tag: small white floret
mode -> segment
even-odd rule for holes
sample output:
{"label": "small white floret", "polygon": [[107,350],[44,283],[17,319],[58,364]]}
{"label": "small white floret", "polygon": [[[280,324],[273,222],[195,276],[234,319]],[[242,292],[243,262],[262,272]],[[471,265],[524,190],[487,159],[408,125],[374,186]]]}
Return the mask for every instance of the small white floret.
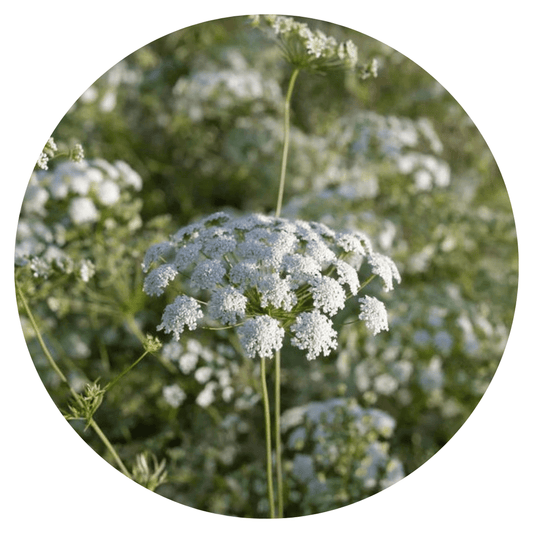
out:
{"label": "small white floret", "polygon": [[246,313],[247,298],[241,292],[232,286],[214,290],[209,305],[210,315],[215,319],[226,325],[235,325],[238,319],[244,317]]}
{"label": "small white floret", "polygon": [[84,197],[79,197],[72,200],[69,207],[69,215],[73,222],[78,225],[81,224],[94,222],[99,219],[99,213],[91,199]]}
{"label": "small white floret", "polygon": [[207,260],[203,261],[197,265],[191,276],[190,283],[192,287],[203,289],[213,289],[222,282],[223,279],[226,274],[225,268],[222,262],[218,259],[214,259],[212,260]]}
{"label": "small white floret", "polygon": [[361,312],[359,316],[360,319],[365,321],[367,328],[375,335],[381,331],[388,331],[388,322],[386,309],[384,304],[375,297],[365,296],[364,298],[360,298],[359,301],[361,304]]}
{"label": "small white floret", "polygon": [[296,321],[290,328],[294,336],[291,341],[293,345],[308,352],[306,356],[308,360],[313,360],[321,354],[328,356],[333,348],[337,348],[337,334],[333,327],[332,321],[320,312],[316,310],[315,311],[302,313],[297,317]]}
{"label": "small white floret", "polygon": [[401,277],[397,267],[390,257],[377,253],[373,253],[368,256],[368,261],[372,268],[372,273],[379,276],[383,281],[384,287],[384,291],[388,292],[393,289],[393,283],[394,279],[397,283],[401,283]]}
{"label": "small white floret", "polygon": [[335,315],[339,310],[344,308],[346,297],[346,295],[339,282],[332,278],[324,276],[312,281],[312,285],[310,289],[315,306],[323,312],[331,316]]}
{"label": "small white floret", "polygon": [[198,320],[202,318],[203,314],[197,301],[187,296],[181,295],[176,298],[174,302],[165,308],[162,318],[162,323],[157,328],[157,330],[164,330],[165,333],[172,333],[177,342],[186,325],[191,330],[196,329]]}
{"label": "small white floret", "polygon": [[272,358],[275,350],[281,350],[284,334],[284,330],[274,318],[266,315],[260,315],[247,320],[239,329],[239,336],[243,349],[247,356],[252,358],[256,356]]}

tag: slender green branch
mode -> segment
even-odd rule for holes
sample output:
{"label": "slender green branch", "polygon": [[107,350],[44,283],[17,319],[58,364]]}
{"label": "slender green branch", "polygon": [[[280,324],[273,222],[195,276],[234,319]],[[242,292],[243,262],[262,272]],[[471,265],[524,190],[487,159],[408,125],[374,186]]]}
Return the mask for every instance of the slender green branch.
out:
{"label": "slender green branch", "polygon": [[290,132],[290,103],[296,79],[299,72],[297,67],[292,73],[290,80],[285,102],[284,119],[284,139],[282,159],[280,178],[276,211],[275,216],[279,218],[281,211],[285,182],[286,171]]}
{"label": "slender green branch", "polygon": [[233,329],[244,324],[244,322],[240,322],[242,323],[237,323],[233,325],[227,326],[217,327],[213,327],[205,326],[200,329],[215,331],[224,330]]}
{"label": "slender green branch", "polygon": [[144,344],[145,340],[145,336],[142,331],[137,324],[133,315],[128,315],[126,318],[126,322],[130,329],[134,335],[141,343],[142,344]]}
{"label": "slender green branch", "polygon": [[261,378],[263,397],[264,408],[265,426],[266,459],[267,461],[267,484],[270,514],[270,518],[275,518],[274,495],[272,469],[272,460],[271,429],[268,393],[266,381],[266,365],[265,358],[261,357]]}
{"label": "slender green branch", "polygon": [[132,476],[127,469],[123,463],[115,449],[103,432],[94,419],[91,419],[89,424],[93,429],[109,451],[113,457],[122,473],[131,479],[132,479]]}
{"label": "slender green branch", "polygon": [[281,353],[278,349],[275,354],[275,438],[276,460],[277,489],[278,495],[278,518],[282,518],[284,505],[283,498],[283,486],[282,463],[282,454],[281,441],[280,424],[281,402],[280,380],[281,368]]}
{"label": "slender green branch", "polygon": [[[144,345],[146,338],[142,331],[137,324],[134,317],[131,315],[126,316],[126,321],[130,329],[136,338]],[[161,356],[156,356],[157,361],[167,370],[173,374],[176,374],[178,371],[171,361],[168,360]]]}
{"label": "slender green branch", "polygon": [[362,283],[358,290],[358,292],[364,288],[366,286],[376,277],[376,274],[373,274],[369,276],[369,278]]}
{"label": "slender green branch", "polygon": [[362,283],[355,294],[351,294],[345,299],[348,300],[355,296],[365,287],[376,277],[376,274],[372,274]]}
{"label": "slender green branch", "polygon": [[[15,282],[17,293],[22,303],[28,317],[36,334],[39,343],[47,359],[51,366],[63,383],[65,383],[76,400],[79,400],[79,395],[72,387],[64,374],[54,360],[43,339],[32,312],[21,290]],[[114,448],[94,419],[90,419],[89,424],[109,451],[115,460],[119,468],[128,478],[133,478],[121,460]]]}
{"label": "slender green branch", "polygon": [[70,385],[66,377],[56,363],[52,356],[41,335],[40,330],[36,323],[35,319],[25,298],[17,283],[15,281],[16,290],[21,302],[36,334],[39,343],[49,363],[61,380],[61,381],[67,385],[73,394],[76,394]]}
{"label": "slender green branch", "polygon": [[107,391],[111,389],[118,381],[138,364],[147,354],[151,353],[151,352],[147,350],[133,363],[127,368],[124,370],[110,382],[105,386],[105,390]]}

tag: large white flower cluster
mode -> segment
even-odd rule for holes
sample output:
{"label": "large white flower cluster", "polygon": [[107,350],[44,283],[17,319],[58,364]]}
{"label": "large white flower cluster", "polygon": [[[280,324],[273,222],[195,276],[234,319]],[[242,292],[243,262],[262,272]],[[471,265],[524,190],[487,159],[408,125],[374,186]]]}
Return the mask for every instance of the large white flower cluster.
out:
{"label": "large white flower cluster", "polygon": [[[143,291],[152,296],[161,296],[178,276],[187,293],[178,295],[165,309],[159,329],[171,334],[178,340],[186,327],[192,331],[203,318],[209,325],[214,321],[228,327],[237,327],[242,347],[248,356],[272,357],[275,351],[281,349],[285,336],[291,336],[291,344],[304,351],[310,361],[320,355],[326,356],[337,347],[337,336],[331,318],[344,308],[346,300],[357,294],[360,287],[359,270],[366,262],[371,273],[381,278],[386,292],[393,288],[393,281],[400,282],[400,275],[392,259],[374,252],[366,235],[356,231],[334,231],[323,224],[256,214],[234,217],[221,211],[180,229],[169,241],[155,244],[147,250],[142,266],[146,274]],[[363,302],[360,317],[374,334],[388,328],[385,306],[374,298]]]}

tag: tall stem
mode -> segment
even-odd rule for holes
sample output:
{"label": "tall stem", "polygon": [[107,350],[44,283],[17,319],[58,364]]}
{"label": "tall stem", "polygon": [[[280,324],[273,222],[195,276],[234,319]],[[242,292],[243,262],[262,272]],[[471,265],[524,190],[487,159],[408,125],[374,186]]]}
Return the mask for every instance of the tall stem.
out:
{"label": "tall stem", "polygon": [[282,159],[280,178],[277,203],[275,216],[279,217],[281,211],[285,181],[288,152],[290,132],[290,103],[296,79],[300,70],[296,67],[291,76],[285,101],[284,116],[284,139]]}
{"label": "tall stem", "polygon": [[[281,357],[280,350],[277,350],[275,356],[275,436],[276,458],[276,467],[278,502],[278,517],[283,517],[283,486],[282,463],[282,456],[280,426],[281,395],[280,390]],[[281,212],[285,182],[290,134],[290,105],[296,79],[299,73],[299,69],[295,67],[290,79],[284,106],[284,135],[283,148],[278,195],[275,216],[279,217]],[[271,461],[270,454],[268,460]]]}
{"label": "tall stem", "polygon": [[264,356],[261,360],[261,377],[264,407],[265,427],[266,454],[267,466],[267,485],[269,504],[270,518],[275,518],[274,495],[273,485],[272,466],[271,429],[268,393],[266,381],[266,365]]}
{"label": "tall stem", "polygon": [[276,460],[277,489],[278,495],[278,517],[283,518],[283,487],[282,464],[282,452],[281,445],[280,422],[281,403],[280,384],[281,362],[281,353],[278,349],[275,354],[275,438]]}
{"label": "tall stem", "polygon": [[[15,282],[16,287],[16,291],[22,303],[28,317],[36,334],[39,343],[50,365],[59,377],[61,381],[67,385],[71,393],[75,398],[79,397],[78,393],[73,389],[65,375],[54,360],[43,339],[32,312],[21,290]],[[121,460],[115,449],[96,422],[92,418],[89,424],[93,429],[116,461],[117,465],[123,474],[130,478],[133,478]]]}

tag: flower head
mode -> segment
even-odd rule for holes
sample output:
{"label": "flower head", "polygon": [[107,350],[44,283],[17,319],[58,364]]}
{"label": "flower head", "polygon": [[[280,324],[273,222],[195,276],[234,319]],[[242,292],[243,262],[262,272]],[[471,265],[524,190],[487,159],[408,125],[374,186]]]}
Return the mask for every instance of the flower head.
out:
{"label": "flower head", "polygon": [[203,314],[200,310],[200,306],[197,301],[190,297],[179,295],[173,303],[167,306],[163,314],[161,323],[156,330],[164,330],[165,333],[172,333],[177,341],[186,326],[191,330],[197,329],[197,320],[202,318]]}
{"label": "flower head", "polygon": [[388,331],[388,323],[385,305],[375,297],[365,296],[364,298],[360,298],[359,301],[361,304],[361,312],[359,316],[360,319],[365,321],[367,328],[375,335],[383,330]]}
{"label": "flower head", "polygon": [[370,253],[367,260],[372,267],[372,273],[382,278],[384,285],[384,290],[388,292],[393,289],[393,280],[399,283],[401,280],[400,274],[394,262],[387,256],[377,253]]}
{"label": "flower head", "polygon": [[225,325],[235,325],[238,319],[242,319],[246,313],[246,308],[247,300],[243,293],[234,287],[227,287],[215,290],[210,301],[210,313],[212,317],[218,320]]}
{"label": "flower head", "polygon": [[316,310],[315,311],[302,313],[297,317],[296,321],[291,327],[291,331],[294,335],[291,342],[295,346],[303,350],[307,350],[307,359],[310,360],[314,359],[321,354],[328,356],[332,349],[337,348],[337,334],[333,328],[332,321]]}
{"label": "flower head", "polygon": [[248,319],[239,329],[239,337],[243,348],[246,355],[250,357],[255,357],[255,356],[272,358],[275,350],[281,350],[284,333],[284,329],[280,326],[278,321],[266,315],[262,315]]}
{"label": "flower head", "polygon": [[174,384],[167,386],[163,387],[163,394],[164,398],[169,405],[175,408],[177,408],[183,403],[186,398],[186,394],[185,393],[178,384]]}
{"label": "flower head", "polygon": [[[382,276],[386,290],[392,289],[392,280],[399,281],[399,274],[391,259],[373,252],[367,236],[355,231],[337,232],[322,224],[256,214],[236,217],[220,212],[183,227],[166,242],[155,244],[144,254],[143,269],[147,273],[143,289],[148,295],[161,296],[178,276],[181,290],[189,293],[178,296],[164,311],[162,321],[158,328],[179,338],[185,326],[194,329],[201,318],[236,327],[245,354],[249,356],[271,357],[281,347],[286,333],[292,334],[291,344],[307,352],[307,359],[315,359],[319,354],[327,355],[337,346],[336,335],[331,318],[345,307],[346,300],[358,292],[360,285],[357,268],[347,261],[353,256],[359,266],[366,258],[375,274]],[[360,317],[376,332],[387,328],[386,313],[383,303],[364,300]]]}

